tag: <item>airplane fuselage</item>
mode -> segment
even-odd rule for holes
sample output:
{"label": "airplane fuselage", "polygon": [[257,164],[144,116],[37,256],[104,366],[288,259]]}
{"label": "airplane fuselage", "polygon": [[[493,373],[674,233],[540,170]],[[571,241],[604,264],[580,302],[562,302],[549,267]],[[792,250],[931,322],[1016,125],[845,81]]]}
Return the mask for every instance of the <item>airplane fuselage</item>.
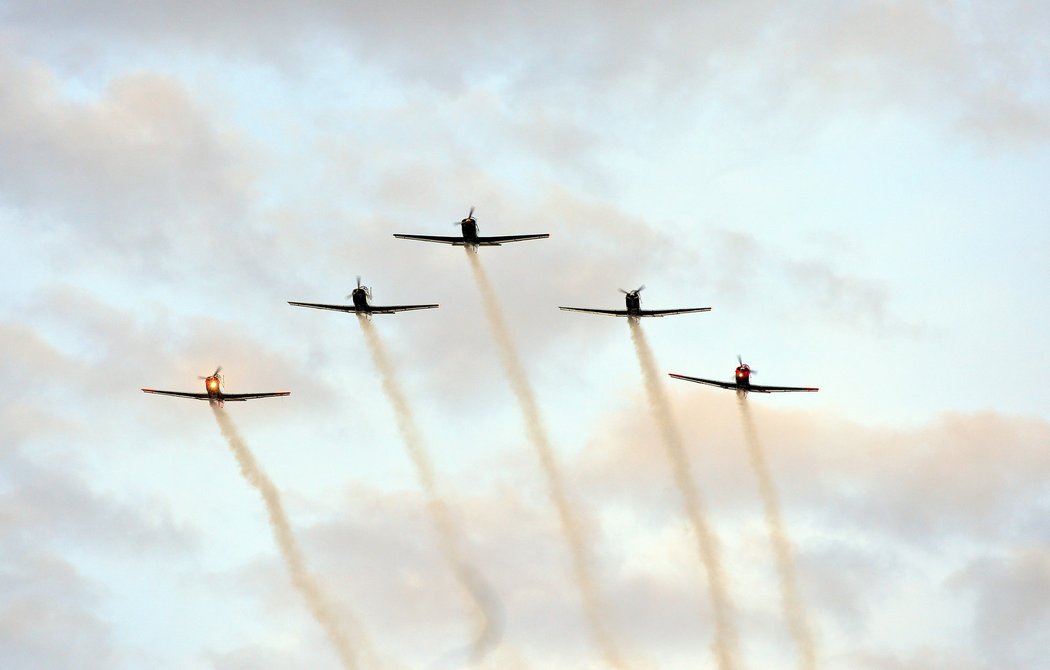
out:
{"label": "airplane fuselage", "polygon": [[223,402],[221,388],[220,389],[221,381],[219,375],[213,375],[205,378],[205,390],[209,397],[209,403],[217,403],[221,405]]}
{"label": "airplane fuselage", "polygon": [[637,292],[626,293],[625,297],[626,309],[629,315],[637,315],[640,311],[640,297]]}
{"label": "airplane fuselage", "polygon": [[465,244],[475,246],[479,245],[478,232],[478,226],[476,221],[472,218],[461,220],[460,224]]}
{"label": "airplane fuselage", "polygon": [[735,372],[735,380],[736,384],[740,389],[745,390],[750,388],[750,376],[751,372],[749,367],[745,366],[739,366]]}
{"label": "airplane fuselage", "polygon": [[359,311],[369,311],[369,307],[367,299],[367,293],[364,288],[360,287],[354,289],[351,294],[351,298],[354,305]]}

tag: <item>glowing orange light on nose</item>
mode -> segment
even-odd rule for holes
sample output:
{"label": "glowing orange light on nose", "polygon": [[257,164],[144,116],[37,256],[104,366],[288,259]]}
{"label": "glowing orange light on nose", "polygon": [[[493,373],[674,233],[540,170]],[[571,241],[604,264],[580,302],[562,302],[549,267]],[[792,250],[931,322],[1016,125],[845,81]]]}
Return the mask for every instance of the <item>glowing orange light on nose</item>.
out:
{"label": "glowing orange light on nose", "polygon": [[209,379],[207,383],[209,390],[214,391],[218,389],[219,384],[217,380],[213,379]]}

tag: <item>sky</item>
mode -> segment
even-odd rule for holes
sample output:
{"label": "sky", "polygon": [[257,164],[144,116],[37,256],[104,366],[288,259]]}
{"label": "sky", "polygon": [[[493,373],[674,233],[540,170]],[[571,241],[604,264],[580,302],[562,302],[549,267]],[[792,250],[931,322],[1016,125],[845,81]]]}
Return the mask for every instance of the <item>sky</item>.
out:
{"label": "sky", "polygon": [[[1050,669],[1050,395],[1040,384],[1050,373],[1050,189],[1050,5],[1033,1],[831,0],[719,2],[351,3],[0,0],[0,372],[0,663],[6,668],[333,668],[341,662],[287,574],[258,493],[242,477],[206,404],[141,394],[140,387],[200,391],[200,376],[222,364],[228,392],[291,390],[291,397],[226,405],[231,418],[280,494],[308,567],[340,618],[357,617],[390,667],[431,668],[470,640],[469,612],[441,555],[419,483],[356,316],[291,308],[286,301],[341,302],[361,275],[379,303],[440,303],[440,309],[375,318],[470,561],[489,583],[503,613],[500,644],[478,668],[606,668],[586,626],[560,527],[462,249],[396,240],[392,233],[448,234],[473,205],[483,235],[550,232],[550,239],[481,250],[586,538],[608,625],[632,668],[717,668],[708,586],[651,411],[626,322],[556,310],[558,305],[619,308],[623,290],[645,284],[643,307],[712,306],[712,312],[643,322],[660,371],[729,380],[739,354],[758,371],[756,383],[820,386],[820,393],[748,398],[777,492],[821,669]],[[743,668],[800,667],[780,606],[776,567],[734,394],[666,378],[664,388],[720,549]]]}

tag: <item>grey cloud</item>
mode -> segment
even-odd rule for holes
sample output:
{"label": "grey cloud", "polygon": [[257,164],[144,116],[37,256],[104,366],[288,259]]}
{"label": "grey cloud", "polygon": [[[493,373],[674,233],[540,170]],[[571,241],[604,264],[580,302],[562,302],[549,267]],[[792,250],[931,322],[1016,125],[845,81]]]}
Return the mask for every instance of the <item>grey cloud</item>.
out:
{"label": "grey cloud", "polygon": [[[843,265],[849,261],[838,261],[817,255],[806,258],[791,257],[748,234],[721,228],[713,228],[708,231],[713,248],[705,253],[704,272],[717,289],[719,295],[740,300],[745,304],[774,303],[768,296],[775,296],[777,307],[786,318],[818,318],[829,325],[867,334],[876,333],[880,336],[912,338],[924,336],[930,332],[927,325],[903,315],[896,308],[888,285],[883,280],[856,275]],[[791,305],[785,312],[782,305]]]}
{"label": "grey cloud", "polygon": [[806,311],[815,310],[830,322],[849,326],[857,330],[893,336],[912,336],[924,332],[922,326],[909,323],[892,313],[891,298],[888,288],[879,282],[851,275],[822,260],[811,259],[806,261],[787,261],[783,263],[784,277],[795,285],[799,294],[809,296],[810,300],[801,310]]}
{"label": "grey cloud", "polygon": [[209,666],[218,670],[284,670],[295,667],[303,667],[306,662],[310,662],[310,667],[318,668],[325,667],[324,663],[325,659],[312,658],[313,654],[303,648],[292,651],[261,645],[253,645],[225,652],[211,652],[204,655]]}
{"label": "grey cloud", "polygon": [[188,530],[176,526],[156,504],[143,501],[133,509],[98,492],[80,478],[71,463],[65,467],[31,458],[25,452],[31,447],[46,441],[68,441],[80,426],[70,425],[62,429],[63,419],[46,413],[32,414],[17,406],[5,405],[0,410],[6,424],[3,436],[6,448],[0,458],[6,487],[0,498],[0,530],[10,548],[32,546],[43,538],[49,538],[63,546],[91,546],[98,550],[128,552],[176,549],[193,539]]}
{"label": "grey cloud", "polygon": [[[1012,617],[1024,617],[1034,624],[1015,627],[1008,644],[1022,656],[1041,645],[1045,556],[1033,552],[1005,565],[982,563],[967,568],[963,552],[953,559],[949,548],[976,545],[992,549],[1017,541],[1016,514],[1044,495],[1050,461],[1042,454],[1050,429],[1043,421],[984,414],[948,417],[911,431],[884,431],[794,412],[761,411],[758,416],[783,498],[785,520],[795,539],[802,591],[813,612],[816,627],[854,641],[836,645],[839,662],[870,668],[990,667],[968,649],[923,648],[903,639],[890,654],[871,627],[919,573],[929,579],[929,556],[939,552],[945,559],[934,574],[946,599],[965,587],[980,596],[972,612],[977,626],[988,628],[984,646],[1002,658],[1007,650],[988,646]],[[641,657],[658,649],[671,664],[705,652],[696,635],[711,623],[695,603],[704,583],[686,561],[684,536],[681,562],[660,539],[685,534],[677,499],[667,485],[667,468],[653,449],[654,429],[630,413],[610,418],[581,458],[568,467],[576,498],[589,513],[588,525],[618,633]],[[305,543],[325,583],[341,584],[379,630],[396,630],[406,658],[425,659],[462,634],[454,586],[441,569],[417,494],[385,493],[359,486],[347,491],[347,516],[312,526],[304,533]],[[470,551],[493,584],[507,612],[507,643],[579,660],[590,656],[573,593],[565,582],[567,566],[554,521],[540,503],[542,493],[500,472],[521,461],[508,451],[492,458],[501,466],[474,469],[446,478],[451,504],[470,538]],[[679,411],[684,434],[692,435],[696,473],[718,528],[743,527],[760,512],[752,478],[742,458],[738,423],[721,408],[692,406],[690,412]],[[773,649],[786,644],[784,633],[754,582],[764,563],[761,533],[723,535],[738,601],[738,615],[752,642]],[[645,540],[620,534],[636,524],[645,529]],[[638,551],[660,554],[656,564],[641,563]],[[632,518],[631,524],[607,526],[603,519]],[[1027,588],[1032,597],[1012,597]]]}
{"label": "grey cloud", "polygon": [[968,657],[963,653],[950,650],[930,649],[922,649],[912,653],[862,652],[845,655],[839,659],[845,667],[866,670],[992,670],[1001,666],[993,664],[989,665]]}
{"label": "grey cloud", "polygon": [[1017,669],[1037,667],[1046,660],[1045,651],[1050,641],[1050,546],[1015,548],[1001,556],[979,558],[963,570],[951,581],[958,588],[964,588],[976,597],[973,634],[980,643],[980,648],[990,666]]}
{"label": "grey cloud", "polygon": [[[1002,416],[994,413],[948,414],[922,428],[892,431],[760,407],[756,417],[759,433],[771,454],[772,466],[784,497],[789,525],[793,515],[911,544],[923,551],[935,552],[952,541],[980,538],[989,542],[1015,541],[1029,523],[1023,513],[1043,497],[1050,472],[1050,458],[1043,447],[1050,438],[1050,426],[1040,419]],[[704,402],[679,394],[675,411],[685,434],[690,436],[697,478],[709,499],[719,500],[717,509],[727,513],[750,503],[754,483],[742,457],[739,421],[730,399],[716,395]],[[623,413],[610,416],[608,425],[594,434],[585,453],[587,485],[603,495],[626,496],[642,509],[658,509],[670,503],[663,482],[666,464],[649,453],[656,434],[649,422]]]}
{"label": "grey cloud", "polygon": [[0,554],[3,568],[0,572],[0,593],[3,597],[0,607],[0,654],[6,667],[15,670],[28,670],[45,667],[59,667],[80,670],[115,667],[118,658],[109,626],[92,611],[96,604],[91,585],[72,566],[55,555],[42,552],[15,553],[8,549]]}
{"label": "grey cloud", "polygon": [[0,187],[0,201],[15,211],[8,219],[14,235],[50,235],[57,262],[74,269],[89,260],[140,275],[171,273],[172,252],[181,251],[182,262],[206,268],[221,249],[235,247],[224,232],[236,222],[252,227],[245,219],[255,173],[240,141],[229,128],[218,127],[180,84],[170,78],[146,72],[123,73],[113,81],[95,102],[67,98],[51,70],[11,58],[0,50],[0,167],[6,176]]}
{"label": "grey cloud", "polygon": [[[789,8],[762,0],[739,3],[679,3],[658,7],[629,3],[545,3],[526,7],[412,3],[368,6],[322,1],[303,6],[285,2],[269,3],[265,12],[237,0],[191,9],[178,4],[137,5],[115,0],[90,6],[51,2],[16,2],[5,12],[8,26],[41,37],[59,31],[89,45],[108,38],[143,46],[156,40],[168,47],[203,46],[223,52],[245,53],[285,66],[300,60],[315,42],[337,44],[364,62],[446,89],[462,90],[470,81],[498,77],[525,94],[541,89],[591,108],[611,103],[659,110],[654,100],[696,105],[715,89],[741,107],[765,113],[787,107],[820,114],[837,105],[907,107],[927,114],[933,109],[962,129],[1010,142],[1047,139],[1045,75],[1048,63],[1039,28],[1049,18],[1041,2],[1019,1],[991,5],[925,2],[809,2]],[[759,96],[736,93],[742,79],[763,90]]]}

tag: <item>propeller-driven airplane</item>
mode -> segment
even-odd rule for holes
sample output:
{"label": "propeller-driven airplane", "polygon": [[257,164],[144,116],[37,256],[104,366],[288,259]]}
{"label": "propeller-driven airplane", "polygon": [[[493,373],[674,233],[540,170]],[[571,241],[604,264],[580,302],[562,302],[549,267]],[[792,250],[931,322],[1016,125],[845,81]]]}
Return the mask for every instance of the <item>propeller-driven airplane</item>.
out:
{"label": "propeller-driven airplane", "polygon": [[670,315],[710,311],[711,307],[666,309],[658,310],[641,310],[639,293],[646,287],[643,285],[636,289],[631,291],[619,289],[625,296],[626,310],[617,310],[565,307],[558,307],[562,310],[597,314],[620,317],[638,318],[643,317],[661,317]]}
{"label": "propeller-driven airplane", "polygon": [[223,392],[224,382],[219,374],[222,368],[218,366],[212,375],[197,377],[205,382],[206,393],[198,393],[167,391],[143,388],[142,392],[201,400],[207,400],[211,403],[216,403],[220,405],[227,401],[245,401],[260,398],[286,396],[290,395],[289,391],[279,392],[230,394]]}
{"label": "propeller-driven airplane", "polygon": [[404,305],[394,306],[380,306],[368,304],[372,294],[370,288],[361,284],[361,277],[357,276],[357,286],[346,298],[353,300],[351,305],[339,305],[308,303],[289,301],[289,305],[329,310],[355,313],[364,315],[381,314],[393,314],[399,312],[436,308],[440,305],[434,304]]}
{"label": "propeller-driven airplane", "polygon": [[455,225],[460,225],[462,236],[445,236],[402,234],[394,234],[395,238],[439,243],[444,244],[476,248],[480,246],[500,246],[505,243],[548,238],[550,234],[532,234],[497,236],[478,236],[478,223],[473,216],[474,208],[472,206],[467,216]]}
{"label": "propeller-driven airplane", "polygon": [[672,373],[668,374],[674,378],[723,388],[736,390],[740,394],[751,392],[763,393],[786,392],[817,392],[819,388],[805,387],[765,386],[751,384],[750,376],[757,373],[743,362],[742,358],[738,355],[739,366],[735,369],[735,380],[731,382],[704,379]]}

